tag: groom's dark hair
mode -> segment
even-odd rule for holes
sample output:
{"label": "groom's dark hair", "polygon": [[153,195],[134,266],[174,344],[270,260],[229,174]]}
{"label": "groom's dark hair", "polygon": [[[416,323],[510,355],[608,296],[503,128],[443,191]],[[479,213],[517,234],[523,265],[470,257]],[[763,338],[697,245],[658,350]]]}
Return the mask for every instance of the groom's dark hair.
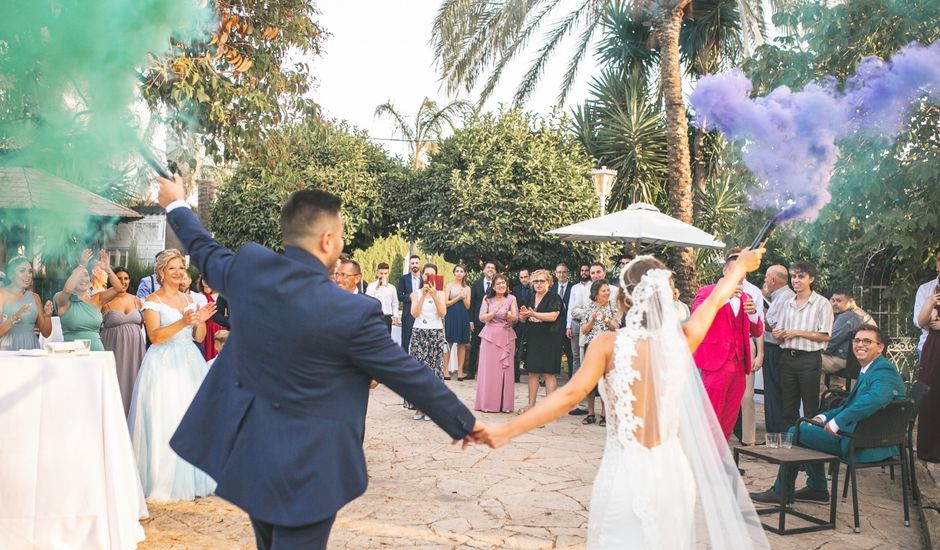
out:
{"label": "groom's dark hair", "polygon": [[302,189],[292,193],[281,209],[279,221],[284,244],[289,245],[310,234],[310,230],[314,227],[326,216],[333,217],[339,215],[342,199],[326,191],[311,189]]}

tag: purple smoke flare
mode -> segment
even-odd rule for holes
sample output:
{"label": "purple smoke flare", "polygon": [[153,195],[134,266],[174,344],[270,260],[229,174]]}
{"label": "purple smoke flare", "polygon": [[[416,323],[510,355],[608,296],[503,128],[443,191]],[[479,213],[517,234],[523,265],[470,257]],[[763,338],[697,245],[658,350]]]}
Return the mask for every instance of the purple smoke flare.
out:
{"label": "purple smoke flare", "polygon": [[738,70],[701,78],[690,99],[696,115],[693,123],[708,130],[717,129],[729,140],[743,142],[742,151],[745,165],[765,185],[750,198],[755,207],[783,210],[774,218],[779,222],[799,217],[814,218],[830,199],[828,184],[839,156],[838,141],[850,135],[861,134],[894,140],[923,98],[940,102],[940,40],[927,47],[914,43],[902,48],[888,63],[876,57],[865,58],[840,93],[833,78],[805,86],[804,90],[795,92],[782,85],[764,97],[751,99],[752,84],[742,73]]}

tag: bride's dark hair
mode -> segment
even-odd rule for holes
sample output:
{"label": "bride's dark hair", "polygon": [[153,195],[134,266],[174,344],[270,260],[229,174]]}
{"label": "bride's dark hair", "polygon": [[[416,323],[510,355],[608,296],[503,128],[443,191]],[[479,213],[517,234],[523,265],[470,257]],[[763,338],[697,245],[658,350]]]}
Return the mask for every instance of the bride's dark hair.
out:
{"label": "bride's dark hair", "polygon": [[653,256],[649,255],[645,255],[637,257],[626,266],[621,276],[622,287],[622,291],[618,293],[618,305],[621,314],[625,314],[629,311],[633,304],[632,293],[635,287],[647,272],[654,269],[669,269],[662,262]]}

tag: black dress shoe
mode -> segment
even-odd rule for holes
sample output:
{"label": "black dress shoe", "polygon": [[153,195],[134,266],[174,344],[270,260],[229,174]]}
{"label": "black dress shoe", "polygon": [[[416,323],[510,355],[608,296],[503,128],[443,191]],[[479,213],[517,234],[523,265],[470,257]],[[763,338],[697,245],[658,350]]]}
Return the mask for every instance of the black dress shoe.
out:
{"label": "black dress shoe", "polygon": [[794,500],[819,502],[826,503],[830,501],[829,494],[827,490],[814,490],[806,486],[805,488],[795,491],[794,496]]}
{"label": "black dress shoe", "polygon": [[754,502],[770,504],[780,504],[781,500],[780,494],[772,488],[765,491],[750,493],[750,497]]}
{"label": "black dress shoe", "polygon": [[587,415],[587,411],[582,409],[576,408],[569,411],[568,415],[576,416],[580,416]]}

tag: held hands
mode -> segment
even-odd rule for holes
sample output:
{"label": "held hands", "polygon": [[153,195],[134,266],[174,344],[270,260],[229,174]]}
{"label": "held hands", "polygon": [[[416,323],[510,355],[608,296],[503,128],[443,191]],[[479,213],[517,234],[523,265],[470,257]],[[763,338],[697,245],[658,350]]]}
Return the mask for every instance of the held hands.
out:
{"label": "held hands", "polygon": [[791,330],[782,329],[778,328],[773,330],[772,334],[776,339],[781,340],[787,340],[792,338],[796,336],[795,331]]}
{"label": "held hands", "polygon": [[158,176],[156,179],[159,185],[158,200],[161,207],[165,208],[171,203],[175,201],[184,199],[184,192],[183,179],[177,174],[173,174],[174,178],[172,181]]}
{"label": "held hands", "polygon": [[451,444],[456,444],[461,441],[461,450],[466,449],[470,444],[486,445],[494,449],[504,446],[511,438],[506,424],[492,426],[488,426],[478,421],[477,420],[471,432],[461,440],[454,440]]}

